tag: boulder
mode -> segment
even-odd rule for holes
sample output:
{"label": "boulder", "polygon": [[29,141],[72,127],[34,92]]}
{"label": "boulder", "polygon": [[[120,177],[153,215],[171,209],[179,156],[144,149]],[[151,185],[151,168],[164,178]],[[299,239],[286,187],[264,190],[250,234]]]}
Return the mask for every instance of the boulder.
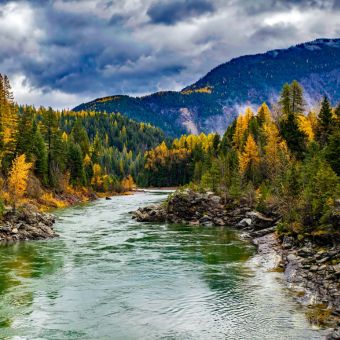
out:
{"label": "boulder", "polygon": [[238,223],[236,224],[236,228],[243,228],[241,229],[249,227],[252,225],[252,220],[249,218],[245,218],[243,219]]}
{"label": "boulder", "polygon": [[261,229],[265,229],[272,226],[276,222],[273,219],[265,216],[259,212],[255,211],[251,211],[246,213],[246,216],[251,219],[252,223],[251,224],[253,228],[257,230]]}

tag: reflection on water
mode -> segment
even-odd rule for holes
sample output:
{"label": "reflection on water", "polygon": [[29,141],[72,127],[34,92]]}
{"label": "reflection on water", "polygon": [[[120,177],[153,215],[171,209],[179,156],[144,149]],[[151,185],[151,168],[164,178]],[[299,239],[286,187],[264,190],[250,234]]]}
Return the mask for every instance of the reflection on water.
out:
{"label": "reflection on water", "polygon": [[58,211],[59,219],[56,227],[61,237],[55,240],[0,246],[0,338],[45,339],[272,339],[320,339],[320,332],[311,329],[304,318],[303,314],[283,290],[278,280],[279,274],[262,272],[247,264],[255,249],[241,241],[232,229],[192,227],[177,225],[164,225],[142,224],[132,220],[128,212],[142,205],[157,202],[164,198],[164,194],[154,193],[143,193],[132,196],[115,197],[112,201],[100,200],[92,204]]}

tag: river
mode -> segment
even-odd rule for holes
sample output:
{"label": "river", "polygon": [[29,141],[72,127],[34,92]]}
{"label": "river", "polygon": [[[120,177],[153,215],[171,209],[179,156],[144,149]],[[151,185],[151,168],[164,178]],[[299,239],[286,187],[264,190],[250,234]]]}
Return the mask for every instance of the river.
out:
{"label": "river", "polygon": [[239,238],[237,232],[227,228],[211,228],[165,225],[141,224],[131,219],[130,211],[144,205],[164,200],[165,193],[149,192],[126,196],[118,196],[109,201],[101,199],[91,203],[57,211],[58,219],[55,228],[60,235],[57,239],[0,246],[0,339],[214,339],[321,339],[321,332],[313,329],[306,320],[302,309],[296,304],[288,291],[284,289],[279,273],[265,271],[252,264],[253,247]]}

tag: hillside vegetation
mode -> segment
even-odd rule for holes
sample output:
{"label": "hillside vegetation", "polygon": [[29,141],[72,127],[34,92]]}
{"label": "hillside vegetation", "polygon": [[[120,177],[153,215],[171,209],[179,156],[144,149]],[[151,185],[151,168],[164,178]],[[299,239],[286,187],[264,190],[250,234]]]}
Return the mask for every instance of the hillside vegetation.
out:
{"label": "hillside vegetation", "polygon": [[172,91],[158,92],[144,97],[136,98],[125,96],[115,96],[100,98],[78,106],[75,111],[90,110],[112,112],[120,112],[138,121],[149,122],[163,129],[168,135],[178,137],[184,133],[209,132],[223,132],[245,106],[250,106],[254,108],[260,106],[262,102],[267,102],[270,107],[278,97],[281,87],[286,82],[291,83],[295,78],[304,86],[306,99],[310,108],[322,99],[322,95],[326,94],[331,103],[335,105],[340,99],[340,90],[338,80],[340,76],[340,39],[320,39],[291,47],[287,49],[275,50],[262,54],[244,56],[236,58],[215,68],[197,82],[185,88],[179,92]]}
{"label": "hillside vegetation", "polygon": [[37,108],[30,106],[19,106],[15,103],[7,76],[0,76],[0,187],[1,205],[8,204],[16,205],[27,201],[42,206],[62,206],[73,200],[75,196],[80,196],[80,200],[86,199],[93,192],[121,192],[129,190],[134,186],[134,180],[144,165],[144,152],[164,140],[164,135],[161,130],[146,123],[139,123],[119,114],[109,114],[86,111],[77,112],[67,111],[55,111],[50,108]]}
{"label": "hillside vegetation", "polygon": [[164,142],[145,154],[145,166],[143,178],[151,185],[166,186],[182,185],[189,182],[191,188],[202,191],[210,190],[221,195],[227,204],[236,205],[246,205],[268,214],[276,214],[283,217],[278,232],[302,238],[307,234],[317,238],[339,237],[340,212],[339,208],[340,186],[340,105],[332,108],[327,97],[323,98],[319,112],[305,112],[305,101],[301,85],[294,80],[291,84],[284,84],[275,115],[264,102],[255,114],[249,107],[229,126],[221,139],[218,134],[184,135],[169,145]]}

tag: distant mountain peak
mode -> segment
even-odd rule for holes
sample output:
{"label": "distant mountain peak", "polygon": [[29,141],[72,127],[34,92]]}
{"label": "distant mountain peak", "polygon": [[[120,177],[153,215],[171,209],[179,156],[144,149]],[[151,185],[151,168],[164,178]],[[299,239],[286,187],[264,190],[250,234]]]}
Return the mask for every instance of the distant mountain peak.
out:
{"label": "distant mountain peak", "polygon": [[321,38],[312,41],[303,43],[284,49],[276,49],[263,53],[238,57],[220,65],[213,69],[195,83],[184,88],[180,92],[170,91],[163,91],[137,98],[119,95],[115,95],[102,98],[78,106],[74,110],[92,110],[112,112],[120,112],[136,120],[149,122],[160,127],[170,135],[176,136],[182,133],[193,133],[217,131],[222,133],[240,111],[247,105],[255,107],[265,101],[269,104],[276,99],[284,83],[296,79],[304,86],[307,102],[311,105],[315,104],[325,93],[334,104],[340,100],[340,39]]}

